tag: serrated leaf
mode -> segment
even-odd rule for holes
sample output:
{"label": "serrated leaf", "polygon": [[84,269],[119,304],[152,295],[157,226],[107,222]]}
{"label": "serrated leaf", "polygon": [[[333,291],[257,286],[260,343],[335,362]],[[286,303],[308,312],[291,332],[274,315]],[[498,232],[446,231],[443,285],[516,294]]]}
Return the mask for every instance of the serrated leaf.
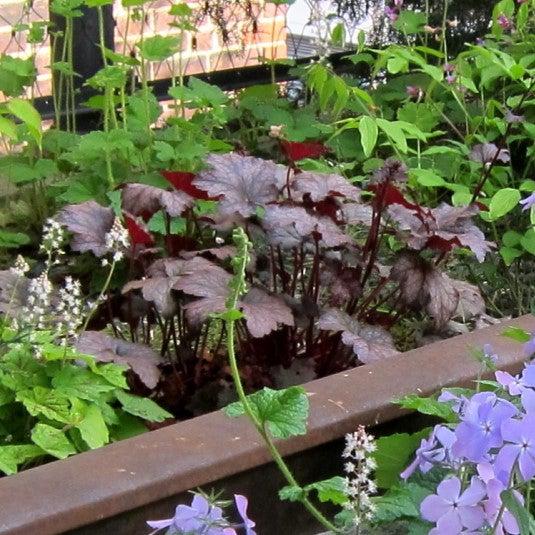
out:
{"label": "serrated leaf", "polygon": [[42,141],[42,130],[41,117],[39,113],[29,101],[21,99],[15,98],[8,101],[6,105],[7,109],[27,126],[27,128],[39,147],[41,147]]}
{"label": "serrated leaf", "polygon": [[44,455],[45,453],[40,447],[30,444],[25,445],[14,445],[0,446],[0,471],[4,472],[7,475],[9,475],[17,473],[19,465]]}
{"label": "serrated leaf", "polygon": [[[248,396],[251,407],[261,424],[267,427],[272,435],[276,438],[285,438],[306,434],[306,422],[308,417],[309,403],[305,390],[301,387],[292,387],[282,390],[274,390],[266,387],[261,390]],[[232,417],[244,415],[244,408],[241,402],[235,402],[226,407],[225,412]]]}
{"label": "serrated leaf", "polygon": [[0,248],[18,248],[22,245],[30,244],[30,238],[27,234],[19,232],[15,232],[4,230],[0,230]]}
{"label": "serrated leaf", "polygon": [[359,122],[359,130],[361,138],[361,142],[365,156],[368,157],[371,155],[376,144],[378,136],[378,128],[376,123],[371,117],[367,116],[363,116]]}
{"label": "serrated leaf", "polygon": [[374,520],[382,523],[389,523],[397,520],[409,518],[414,518],[418,519],[420,516],[419,505],[424,498],[432,492],[429,489],[422,487],[415,483],[402,483],[391,488],[384,495],[379,497],[374,500],[374,504],[376,507],[374,515]]}
{"label": "serrated leaf", "polygon": [[329,479],[313,483],[306,486],[304,490],[308,492],[315,491],[317,492],[319,501],[323,503],[326,502],[330,502],[336,505],[340,505],[348,501],[344,477],[336,476]]}
{"label": "serrated leaf", "polygon": [[432,398],[423,398],[415,394],[411,394],[393,401],[397,404],[404,408],[418,411],[419,413],[438,417],[447,422],[453,422],[457,421],[457,416],[449,405]]}
{"label": "serrated leaf", "polygon": [[23,404],[28,412],[33,416],[43,416],[51,420],[64,423],[71,423],[70,404],[69,399],[57,391],[39,386],[37,386],[31,390],[21,390],[16,393],[16,399]]}
{"label": "serrated leaf", "polygon": [[90,370],[71,365],[66,365],[55,374],[52,380],[52,384],[56,390],[67,397],[76,397],[90,401],[94,401],[101,397],[103,393],[115,390],[116,386],[107,382],[104,378],[97,375]]}
{"label": "serrated leaf", "polygon": [[76,449],[66,436],[64,432],[49,425],[41,423],[38,423],[33,429],[31,435],[32,441],[38,446],[51,455],[57,458],[62,459],[66,458],[71,455],[77,453]]}
{"label": "serrated leaf", "polygon": [[116,397],[126,412],[152,422],[161,422],[173,416],[150,399],[136,396],[127,393],[121,390],[116,390]]}
{"label": "serrated leaf", "polygon": [[79,430],[82,437],[88,446],[92,449],[98,448],[103,446],[109,442],[109,435],[107,426],[103,418],[102,413],[96,405],[89,405],[86,410],[83,420],[75,426]]}
{"label": "serrated leaf", "polygon": [[167,36],[155,35],[145,39],[137,45],[142,56],[145,59],[149,61],[162,61],[170,57],[176,53],[180,42],[180,38],[176,36]]}
{"label": "serrated leaf", "polygon": [[280,500],[293,502],[300,501],[305,495],[304,489],[300,487],[292,486],[286,486],[279,490],[278,495]]}

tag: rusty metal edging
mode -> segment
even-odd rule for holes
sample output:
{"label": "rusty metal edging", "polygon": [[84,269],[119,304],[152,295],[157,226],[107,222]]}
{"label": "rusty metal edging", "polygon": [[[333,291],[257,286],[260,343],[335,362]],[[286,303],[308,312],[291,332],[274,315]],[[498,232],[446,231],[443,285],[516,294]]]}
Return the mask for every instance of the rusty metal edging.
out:
{"label": "rusty metal edging", "polygon": [[[220,412],[215,412],[92,451],[35,468],[0,480],[0,535],[57,534],[116,515],[267,463],[269,458],[250,425],[243,419],[230,419]],[[310,396],[311,410],[308,435],[280,443],[285,455],[308,449],[331,441],[354,429],[357,424],[372,425],[389,421],[405,414],[390,400],[411,393],[429,394],[444,386],[466,384],[477,376],[479,366],[470,355],[471,349],[490,342],[500,357],[499,368],[515,371],[521,368],[524,359],[520,344],[502,336],[503,326],[512,325],[535,331],[535,316],[523,317],[471,333],[431,344],[387,360],[307,383],[305,387]]]}

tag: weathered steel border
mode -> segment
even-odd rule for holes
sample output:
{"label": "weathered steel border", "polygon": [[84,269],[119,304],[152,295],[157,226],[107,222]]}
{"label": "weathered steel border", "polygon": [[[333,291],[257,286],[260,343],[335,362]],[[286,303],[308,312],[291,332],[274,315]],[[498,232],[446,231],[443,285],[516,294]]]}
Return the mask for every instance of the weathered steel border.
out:
{"label": "weathered steel border", "polygon": [[[245,419],[230,420],[220,412],[215,412],[64,460],[41,466],[11,477],[0,479],[0,533],[8,535],[57,534],[119,515],[182,493],[188,489],[214,482],[266,464],[270,458]],[[439,342],[405,353],[394,358],[307,383],[305,387],[310,394],[311,412],[308,434],[280,443],[281,449],[286,456],[334,441],[361,424],[374,426],[403,416],[406,412],[391,403],[392,399],[411,393],[429,394],[444,386],[466,384],[477,376],[480,366],[470,355],[473,349],[490,342],[500,357],[499,368],[514,371],[520,369],[524,360],[521,345],[501,335],[505,325],[513,325],[535,331],[535,316],[524,316],[485,329]]]}

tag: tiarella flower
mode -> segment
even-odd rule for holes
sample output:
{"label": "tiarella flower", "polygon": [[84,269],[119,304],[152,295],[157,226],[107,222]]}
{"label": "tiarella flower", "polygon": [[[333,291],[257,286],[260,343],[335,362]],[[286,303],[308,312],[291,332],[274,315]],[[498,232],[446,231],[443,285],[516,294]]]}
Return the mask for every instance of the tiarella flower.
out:
{"label": "tiarella flower", "polygon": [[528,481],[535,476],[535,414],[528,414],[520,420],[510,419],[504,422],[501,427],[501,431],[503,439],[506,443],[497,454],[495,462],[496,469],[505,472],[510,473],[516,464],[524,480]]}
{"label": "tiarella flower", "polygon": [[245,535],[256,535],[256,532],[252,529],[256,526],[255,522],[248,518],[247,513],[248,501],[246,497],[242,495],[234,495],[235,504],[239,514],[243,521],[243,525],[240,527],[243,527],[245,531]]}
{"label": "tiarella flower", "polygon": [[14,274],[20,277],[24,276],[30,269],[30,267],[24,258],[19,254],[16,259],[13,265],[9,271]]}
{"label": "tiarella flower", "polygon": [[42,241],[40,247],[40,251],[45,253],[47,256],[47,265],[59,263],[59,259],[64,253],[62,248],[65,242],[66,236],[66,232],[63,226],[53,219],[48,218],[43,227],[43,232]]}
{"label": "tiarella flower", "polygon": [[84,301],[81,290],[80,282],[67,275],[64,287],[59,290],[59,296],[58,303],[56,307],[56,311],[59,317],[59,321],[57,328],[58,332],[73,336],[76,334],[78,328],[82,325],[84,318]]}
{"label": "tiarella flower", "polygon": [[502,29],[507,30],[512,29],[513,25],[511,21],[505,14],[502,14],[498,16],[497,21],[498,24]]}
{"label": "tiarella flower", "polygon": [[497,398],[495,394],[488,392],[483,392],[474,395],[465,405],[460,423],[455,430],[456,440],[452,447],[453,454],[458,457],[463,457],[474,462],[481,462],[485,460],[490,449],[501,446],[503,442],[501,431],[501,424],[516,414],[517,410],[514,405],[504,400]]}
{"label": "tiarella flower", "polygon": [[416,452],[416,457],[412,463],[400,474],[401,478],[406,479],[412,475],[417,468],[423,473],[427,473],[432,468],[437,465],[450,462],[451,456],[451,448],[455,440],[455,433],[448,428],[442,425],[436,425],[429,439],[423,439],[419,447]]}
{"label": "tiarella flower", "polygon": [[[105,243],[107,250],[111,253],[114,262],[121,260],[124,256],[124,251],[129,245],[129,236],[128,231],[122,224],[119,218],[115,218],[114,222],[110,231],[105,236]],[[107,265],[108,261],[105,258],[102,262],[103,265]]]}
{"label": "tiarella flower", "polygon": [[[522,206],[522,210],[523,212],[530,209],[535,203],[535,190],[530,196],[523,199],[518,203]],[[531,345],[530,347],[531,349],[535,346]],[[533,342],[533,339],[527,343]],[[532,353],[533,355],[533,350]]]}
{"label": "tiarella flower", "polygon": [[50,310],[50,300],[52,292],[52,285],[45,271],[40,276],[30,281],[28,289],[28,296],[25,305],[22,310],[22,318],[25,323],[32,325],[38,329],[45,329]]}
{"label": "tiarella flower", "polygon": [[346,473],[345,484],[345,489],[348,500],[343,506],[352,514],[354,526],[358,526],[365,520],[372,520],[374,511],[374,505],[369,497],[377,492],[377,488],[375,483],[371,478],[371,472],[375,469],[376,465],[374,460],[370,455],[376,448],[373,436],[367,434],[364,426],[359,426],[356,432],[351,434],[346,434],[346,445],[341,457],[347,460],[344,469]]}
{"label": "tiarella flower", "polygon": [[463,532],[463,528],[470,530],[476,530],[482,527],[485,521],[485,514],[481,502],[485,496],[485,486],[479,478],[473,477],[468,487],[462,492],[461,481],[456,477],[451,477],[442,481],[437,488],[437,493],[426,497],[422,502],[420,508],[423,519],[437,524],[435,534],[454,535]]}

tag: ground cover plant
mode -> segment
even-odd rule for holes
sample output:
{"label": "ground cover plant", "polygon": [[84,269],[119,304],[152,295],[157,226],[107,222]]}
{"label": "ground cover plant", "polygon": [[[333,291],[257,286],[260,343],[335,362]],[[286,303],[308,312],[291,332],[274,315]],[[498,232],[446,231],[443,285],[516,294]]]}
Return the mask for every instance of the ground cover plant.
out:
{"label": "ground cover plant", "polygon": [[[0,159],[0,173],[14,188],[1,212],[5,270],[0,273],[0,303],[4,313],[2,353],[7,371],[22,362],[32,370],[19,384],[5,379],[2,414],[22,413],[15,427],[2,430],[6,448],[31,448],[6,450],[9,470],[47,452],[74,453],[141,430],[142,426],[124,413],[147,420],[188,417],[236,400],[231,380],[243,382],[242,394],[266,387],[273,398],[283,394],[277,388],[393,356],[401,349],[407,325],[424,323],[440,333],[456,318],[463,329],[489,321],[479,288],[469,282],[480,281],[490,311],[497,316],[531,309],[530,286],[520,276],[531,271],[535,182],[530,179],[533,168],[533,2],[498,1],[489,35],[452,56],[447,46],[456,24],[445,11],[441,28],[429,26],[425,12],[405,10],[401,1],[387,8],[397,42],[381,49],[371,48],[361,32],[351,59],[357,75],[340,76],[333,72],[326,59],[295,70],[302,80],[302,91],[271,84],[248,88],[231,95],[194,77],[185,79],[179,67],[169,92],[174,112],[165,119],[145,77],[147,64],[180,57],[180,37],[157,36],[140,40],[133,58],[101,47],[104,68],[85,83],[94,93],[86,105],[102,112],[102,130],[81,133],[76,130],[74,77],[69,61],[73,19],[80,15],[78,3],[53,2],[52,10],[66,18],[63,60],[51,65],[55,73],[55,123],[47,130],[26,91],[34,83],[33,59],[1,56],[4,101],[0,106],[0,132],[6,152]],[[195,24],[194,13],[185,3],[172,6],[173,23],[187,33]],[[45,448],[33,426],[54,428],[65,449]],[[90,394],[72,397],[61,389],[78,380],[91,383]],[[237,259],[245,260],[235,302],[230,306]],[[87,417],[98,426],[100,439],[88,443]],[[20,252],[29,264],[23,275],[11,267]],[[59,333],[59,317],[76,304],[76,310]],[[242,406],[265,436],[265,430],[242,398]],[[42,398],[58,399],[58,409],[43,408]],[[229,343],[240,367],[228,363]],[[131,71],[138,72],[139,86],[131,89]],[[118,375],[114,383],[103,375],[104,368]],[[38,250],[43,224],[47,228],[42,250]],[[514,274],[511,292],[500,293]],[[66,243],[54,243],[67,231]]]}

